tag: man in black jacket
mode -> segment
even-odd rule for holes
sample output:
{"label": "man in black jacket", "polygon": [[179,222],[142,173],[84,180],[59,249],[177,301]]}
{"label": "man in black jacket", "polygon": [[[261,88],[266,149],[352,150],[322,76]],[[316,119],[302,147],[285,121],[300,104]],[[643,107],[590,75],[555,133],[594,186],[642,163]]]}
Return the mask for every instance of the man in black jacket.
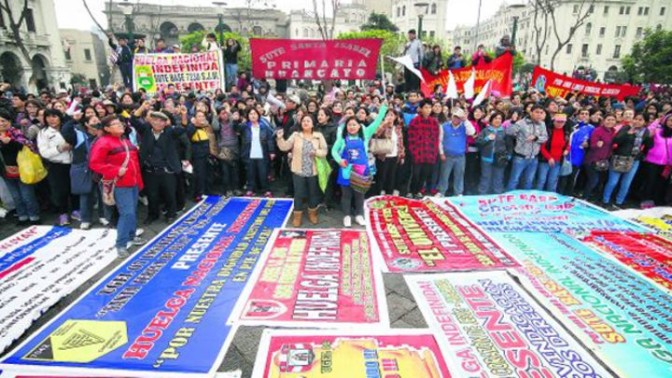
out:
{"label": "man in black jacket", "polygon": [[117,53],[117,59],[116,63],[119,67],[123,82],[125,87],[132,90],[133,88],[132,84],[133,56],[134,46],[129,45],[127,36],[118,36],[118,45],[113,42],[114,33],[108,33],[108,45]]}
{"label": "man in black jacket", "polygon": [[[131,122],[141,136],[140,162],[143,170],[143,178],[148,199],[148,215],[144,223],[148,225],[159,218],[161,198],[165,201],[166,211],[166,223],[172,223],[176,215],[176,202],[177,176],[182,170],[182,165],[178,152],[178,145],[185,140],[181,136],[185,132],[184,128],[167,126],[171,120],[162,112],[153,111],[149,115],[149,122],[141,118],[142,114],[150,109],[150,103],[146,102],[132,115]],[[188,142],[184,148],[190,149]]]}

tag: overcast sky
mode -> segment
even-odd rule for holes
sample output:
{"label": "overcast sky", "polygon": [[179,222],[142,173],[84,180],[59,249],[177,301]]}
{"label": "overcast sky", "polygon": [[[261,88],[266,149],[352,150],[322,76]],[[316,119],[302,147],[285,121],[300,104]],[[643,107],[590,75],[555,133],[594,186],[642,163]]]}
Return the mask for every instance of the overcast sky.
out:
{"label": "overcast sky", "polygon": [[[88,16],[81,0],[54,0],[55,2],[58,24],[60,28],[69,28],[89,30],[95,25]],[[477,18],[479,0],[448,0],[447,30],[451,30],[458,25],[475,25]],[[107,0],[86,0],[89,7],[98,21],[106,28],[106,19],[102,11]],[[212,0],[144,0],[141,2],[152,3],[158,3],[168,5],[183,5],[187,3],[195,5],[212,5]],[[306,4],[311,4],[309,0],[277,0],[276,3],[281,10],[288,12],[289,10],[306,8]],[[493,15],[504,0],[482,0],[481,21]],[[229,0],[229,4],[233,6],[245,4],[243,0]],[[517,2],[522,0],[509,0],[508,3]],[[129,0],[134,3],[139,0]]]}

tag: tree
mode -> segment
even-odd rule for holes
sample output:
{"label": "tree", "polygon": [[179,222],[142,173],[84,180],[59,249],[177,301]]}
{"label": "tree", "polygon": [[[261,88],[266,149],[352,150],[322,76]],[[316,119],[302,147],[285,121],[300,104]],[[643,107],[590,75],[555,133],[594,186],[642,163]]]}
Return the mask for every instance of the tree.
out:
{"label": "tree", "polygon": [[668,83],[672,82],[672,31],[659,30],[655,31],[647,30],[644,39],[634,44],[630,54],[624,57],[621,61],[624,70],[630,80],[635,83]]}
{"label": "tree", "polygon": [[[367,30],[363,31],[357,31],[342,33],[337,36],[337,39],[349,39],[372,38],[379,38],[383,40],[380,52],[381,56],[398,56],[405,42],[403,37],[396,33],[386,30]],[[394,72],[395,67],[394,64],[389,64],[385,66],[385,72]]]}
{"label": "tree", "polygon": [[[223,35],[224,40],[219,42],[221,47],[225,45],[225,41],[231,38],[237,41],[241,46],[241,50],[239,54],[239,62],[238,62],[240,70],[246,71],[251,69],[251,57],[250,53],[249,40],[237,33],[231,32],[225,32]],[[201,48],[201,44],[208,31],[201,30],[182,36],[180,40],[183,52],[190,52],[194,46]],[[219,38],[219,33],[215,33],[218,40]]]}
{"label": "tree", "polygon": [[535,41],[535,59],[536,65],[541,65],[541,54],[547,42],[549,31],[549,10],[545,5],[551,1],[543,0],[530,0],[530,5],[532,8],[533,30],[533,37]]}
{"label": "tree", "polygon": [[385,14],[372,12],[369,16],[367,23],[361,26],[361,30],[386,30],[395,33],[399,31],[398,27],[391,22]]}
{"label": "tree", "polygon": [[[321,12],[318,8],[318,0],[312,0],[313,6],[313,12],[316,24],[323,40],[328,40],[333,39],[335,26],[336,16],[341,7],[341,3],[340,0],[319,0],[321,3]],[[329,2],[329,13],[331,13],[331,24],[328,23],[327,18],[327,1]]]}
{"label": "tree", "polygon": [[593,12],[595,0],[581,0],[564,5],[569,6],[573,6],[573,14],[570,23],[569,29],[566,29],[566,24],[561,26],[555,12],[558,7],[563,5],[558,1],[544,0],[546,4],[546,10],[551,18],[552,30],[557,42],[550,64],[551,70],[554,70],[555,59],[563,49],[572,39],[577,30],[583,25]]}
{"label": "tree", "polygon": [[[90,9],[86,0],[82,0],[82,2],[89,16],[94,23],[99,29],[102,33],[107,33],[107,30],[101,26],[101,25],[94,16]],[[109,30],[110,32],[114,32],[112,25],[108,22]]]}

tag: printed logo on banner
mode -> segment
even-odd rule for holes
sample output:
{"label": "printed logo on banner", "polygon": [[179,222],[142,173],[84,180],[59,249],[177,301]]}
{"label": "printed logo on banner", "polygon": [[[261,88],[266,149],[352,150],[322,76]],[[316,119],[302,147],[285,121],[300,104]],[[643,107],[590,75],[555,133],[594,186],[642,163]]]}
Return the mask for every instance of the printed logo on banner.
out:
{"label": "printed logo on banner", "polygon": [[120,347],[128,342],[126,324],[125,322],[68,320],[23,358],[27,360],[44,361],[77,362],[83,363],[92,361]]}
{"label": "printed logo on banner", "polygon": [[7,347],[25,331],[35,319],[42,315],[45,310],[58,302],[63,296],[67,295],[115,259],[114,242],[114,231],[98,229],[83,231],[57,227],[37,226],[28,229],[0,242],[0,249],[4,252],[0,256],[0,328],[0,351]]}
{"label": "printed logo on banner", "polygon": [[40,372],[59,373],[74,368],[97,374],[131,375],[137,378],[180,375],[186,377],[213,374],[232,337],[232,328],[224,324],[239,297],[274,229],[284,225],[292,208],[292,200],[208,197],[95,285],[85,294],[5,358],[1,368],[34,370],[39,368]]}
{"label": "printed logo on banner", "polygon": [[381,196],[367,200],[367,226],[390,272],[438,272],[470,270],[500,269],[519,265],[487,235],[449,204],[441,206],[431,201],[412,200],[401,197]]}
{"label": "printed logo on banner", "polygon": [[433,334],[424,333],[419,330],[396,330],[378,331],[359,334],[350,331],[335,333],[331,331],[265,331],[259,346],[253,377],[275,378],[284,377],[332,377],[336,378],[349,377],[407,377],[438,378],[451,376]]}
{"label": "printed logo on banner", "polygon": [[382,278],[374,267],[366,232],[354,230],[277,230],[269,242],[261,259],[262,263],[257,269],[236,306],[229,324],[327,327],[350,327],[360,324],[388,324],[383,289]]}
{"label": "printed logo on banner", "polygon": [[505,272],[472,272],[429,275],[406,275],[405,278],[418,305],[433,332],[442,336],[437,338],[451,370],[458,377],[530,376],[549,377],[612,377],[606,369],[550,316]]}

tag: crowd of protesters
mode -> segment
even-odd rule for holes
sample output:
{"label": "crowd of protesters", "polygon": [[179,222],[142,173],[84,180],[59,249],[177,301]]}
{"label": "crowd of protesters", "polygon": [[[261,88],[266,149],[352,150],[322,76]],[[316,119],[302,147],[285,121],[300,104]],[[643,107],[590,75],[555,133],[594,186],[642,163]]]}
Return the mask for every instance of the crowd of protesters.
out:
{"label": "crowd of protesters", "polygon": [[[644,208],[670,203],[672,160],[672,106],[669,93],[646,93],[623,101],[572,94],[564,98],[549,98],[533,89],[513,93],[510,98],[491,98],[476,107],[463,98],[451,102],[439,94],[425,98],[417,90],[399,91],[404,86],[382,85],[379,79],[360,87],[346,87],[337,81],[329,91],[309,92],[299,85],[286,91],[282,82],[272,88],[268,81],[239,74],[236,84],[230,81],[228,90],[177,92],[172,84],[153,96],[120,85],[81,93],[22,93],[4,83],[0,88],[0,171],[20,224],[40,224],[42,211],[56,212],[58,225],[65,226],[75,221],[85,230],[95,223],[117,225],[117,251],[124,256],[131,245],[142,243],[137,227],[138,203],[147,205],[146,225],[163,218],[169,224],[191,201],[199,201],[204,195],[245,196],[287,196],[295,198],[292,226],[301,226],[304,212],[311,223],[319,224],[319,209],[341,209],[344,227],[364,223],[363,202],[367,196],[385,194],[411,197],[492,194],[519,189],[537,189],[580,197],[612,210],[629,204]],[[28,185],[20,179],[17,157],[24,147],[40,155],[49,173],[45,181]],[[447,67],[457,66],[455,54],[447,59]],[[318,178],[326,169],[328,178],[323,186]],[[480,65],[483,58],[477,51],[473,58]]]}

